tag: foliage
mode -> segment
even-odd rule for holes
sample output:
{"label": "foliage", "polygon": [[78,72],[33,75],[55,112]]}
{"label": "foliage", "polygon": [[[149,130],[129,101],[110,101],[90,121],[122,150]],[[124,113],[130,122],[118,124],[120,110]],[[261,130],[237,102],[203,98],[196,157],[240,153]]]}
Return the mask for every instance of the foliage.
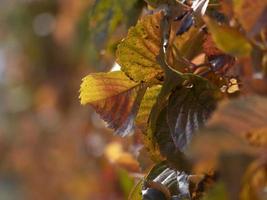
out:
{"label": "foliage", "polygon": [[142,132],[143,142],[151,158],[155,163],[154,168],[137,185],[130,195],[129,199],[198,199],[264,199],[266,195],[265,187],[267,182],[266,176],[259,178],[257,174],[266,174],[267,160],[265,155],[267,136],[266,106],[267,82],[266,70],[267,44],[266,13],[267,1],[251,1],[247,0],[223,1],[194,0],[192,4],[188,1],[177,1],[173,0],[159,1],[147,1],[149,10],[141,16],[136,25],[128,30],[128,34],[117,46],[116,57],[118,63],[121,67],[121,71],[91,74],[84,78],[80,90],[80,99],[82,104],[91,104],[117,135],[127,136],[138,130]]}

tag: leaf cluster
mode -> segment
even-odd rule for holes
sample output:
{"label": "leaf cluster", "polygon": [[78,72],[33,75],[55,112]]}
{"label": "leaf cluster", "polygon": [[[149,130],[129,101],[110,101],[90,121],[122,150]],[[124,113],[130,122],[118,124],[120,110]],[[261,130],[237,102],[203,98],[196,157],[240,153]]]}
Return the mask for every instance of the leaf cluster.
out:
{"label": "leaf cluster", "polygon": [[122,71],[90,74],[83,79],[80,91],[81,104],[90,104],[116,134],[123,136],[133,135],[138,129],[142,132],[143,142],[152,159],[157,164],[143,180],[134,189],[129,199],[171,199],[209,199],[264,199],[264,189],[267,181],[266,176],[267,159],[262,153],[266,151],[267,139],[267,112],[266,107],[267,81],[266,74],[267,62],[266,17],[267,1],[252,0],[219,1],[197,0],[192,2],[170,0],[168,1],[147,1],[150,10],[139,19],[136,25],[130,28],[126,37],[119,43],[116,53],[117,62],[121,67]]}

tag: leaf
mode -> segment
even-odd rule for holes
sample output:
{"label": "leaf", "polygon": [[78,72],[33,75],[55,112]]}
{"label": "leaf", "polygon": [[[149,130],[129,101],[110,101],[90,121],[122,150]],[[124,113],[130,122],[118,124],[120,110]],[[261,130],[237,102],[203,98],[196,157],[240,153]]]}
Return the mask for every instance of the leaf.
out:
{"label": "leaf", "polygon": [[195,131],[202,127],[211,114],[214,110],[220,94],[220,92],[217,87],[216,87],[207,80],[200,78],[196,76],[192,76],[186,81],[185,85],[181,85],[175,88],[175,90],[170,96],[168,101],[167,112],[167,120],[171,133],[171,135],[176,147],[181,151],[184,151],[187,146],[191,141],[193,135]]}
{"label": "leaf", "polygon": [[250,36],[254,36],[259,33],[262,29],[266,28],[267,22],[267,13],[266,15],[267,9],[267,1],[265,0],[252,0],[254,1],[246,0],[234,0],[233,3],[234,9],[234,13],[238,20],[249,34]]}
{"label": "leaf", "polygon": [[[166,163],[167,162],[162,162],[160,163],[155,165],[149,173],[145,179],[144,183],[145,183],[142,191],[143,195],[143,197],[151,197],[147,199],[157,199],[156,196],[159,197],[159,195],[163,196],[167,199],[169,199],[175,195],[182,199],[190,199],[191,193],[190,195],[189,186],[189,175],[182,171],[178,171],[169,167]],[[160,199],[162,198],[157,198]]]}
{"label": "leaf", "polygon": [[109,127],[115,130],[116,134],[123,136],[128,135],[132,133],[134,128],[134,122],[143,96],[146,88],[143,84],[137,83],[129,79],[124,73],[119,71],[120,72],[99,73],[91,74],[85,77],[81,85],[80,94],[81,104],[89,104],[95,108],[96,112],[100,115],[103,120],[107,122],[108,126]]}
{"label": "leaf", "polygon": [[[189,166],[181,152],[185,150],[186,146],[190,143],[193,133],[200,128],[213,110],[220,96],[218,89],[206,80],[197,76],[187,74],[185,75],[174,74],[166,77],[171,81],[165,80],[163,87],[155,105],[154,106],[151,113],[150,124],[150,129],[147,133],[147,137],[151,138],[151,143],[148,148],[154,150],[153,147],[158,148],[163,156],[172,164],[177,168],[187,170]],[[192,84],[188,89],[188,85],[184,85],[180,82],[187,82],[187,84]],[[184,81],[178,81],[180,79]]]}
{"label": "leaf", "polygon": [[251,52],[252,48],[250,43],[248,42],[247,38],[236,29],[233,28],[225,25],[220,25],[216,22],[206,17],[204,19],[208,27],[210,32],[212,35],[213,40],[216,44],[219,49],[234,56],[248,56]]}
{"label": "leaf", "polygon": [[208,126],[213,126],[221,127],[224,131],[229,133],[238,135],[244,138],[248,138],[248,134],[251,136],[255,130],[259,130],[261,128],[265,128],[267,123],[267,98],[259,96],[251,96],[249,97],[245,97],[237,99],[230,101],[225,101],[221,103],[211,119],[208,123]]}
{"label": "leaf", "polygon": [[117,53],[117,61],[120,65],[122,70],[132,79],[136,81],[147,81],[154,78],[162,72],[160,65],[157,63],[156,58],[159,53],[160,45],[161,41],[160,36],[160,23],[163,16],[162,12],[157,12],[157,13],[143,17],[142,19],[138,21],[136,26],[129,29],[127,37],[118,45]]}
{"label": "leaf", "polygon": [[194,24],[194,18],[192,13],[188,13],[183,19],[179,28],[176,34],[177,35],[181,35],[189,30]]}
{"label": "leaf", "polygon": [[249,142],[255,145],[255,140],[253,139],[258,137],[257,144],[263,144],[267,136],[264,131],[260,132],[256,131],[267,126],[267,107],[266,109],[267,102],[267,98],[256,96],[251,96],[235,99],[230,101],[228,100],[222,101],[204,128],[198,132],[196,137],[193,140],[189,153],[193,159],[195,158],[209,163],[212,167],[216,166],[219,158],[223,154],[234,152],[251,156],[259,155],[261,146],[250,146]]}
{"label": "leaf", "polygon": [[129,195],[131,191],[131,187],[132,189],[134,185],[134,179],[129,172],[124,169],[122,169],[118,168],[117,173],[117,174],[119,181],[120,187],[122,190],[124,194],[124,195],[126,199]]}
{"label": "leaf", "polygon": [[130,193],[129,198],[128,196],[128,200],[142,200],[142,189],[144,182],[145,181],[141,180],[135,185]]}
{"label": "leaf", "polygon": [[137,115],[136,120],[136,125],[143,130],[147,127],[148,119],[152,108],[156,101],[158,95],[161,89],[161,85],[156,85],[149,88],[147,88],[146,92],[143,98]]}

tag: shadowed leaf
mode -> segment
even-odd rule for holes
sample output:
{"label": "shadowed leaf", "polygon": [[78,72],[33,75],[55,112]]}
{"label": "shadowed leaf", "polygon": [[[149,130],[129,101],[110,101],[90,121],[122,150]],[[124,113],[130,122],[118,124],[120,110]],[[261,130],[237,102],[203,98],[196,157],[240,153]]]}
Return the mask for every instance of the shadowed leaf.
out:
{"label": "shadowed leaf", "polygon": [[122,72],[111,72],[109,73],[103,73],[91,74],[84,78],[81,85],[80,94],[81,104],[88,104],[92,105],[103,120],[107,122],[108,126],[109,127],[115,130],[116,134],[123,136],[133,133],[135,117],[136,117],[140,104],[146,88],[141,84],[135,82],[131,80]]}
{"label": "shadowed leaf", "polygon": [[252,49],[251,45],[250,44],[244,35],[241,34],[238,30],[231,27],[229,27],[225,25],[220,25],[216,22],[211,19],[207,18],[204,18],[207,25],[212,35],[213,40],[216,44],[219,49],[234,56],[245,56],[249,55]]}
{"label": "shadowed leaf", "polygon": [[206,80],[196,77],[192,77],[186,84],[178,87],[174,91],[169,98],[167,109],[167,119],[171,134],[176,147],[183,152],[187,146],[190,142],[194,132],[204,125],[205,122],[209,117],[215,108],[218,98],[218,94],[220,93],[217,88]]}

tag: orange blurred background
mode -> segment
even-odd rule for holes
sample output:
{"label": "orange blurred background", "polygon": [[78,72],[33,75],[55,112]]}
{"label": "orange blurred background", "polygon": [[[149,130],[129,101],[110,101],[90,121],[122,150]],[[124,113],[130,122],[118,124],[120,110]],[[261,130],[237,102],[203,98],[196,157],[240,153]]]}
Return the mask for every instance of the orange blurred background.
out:
{"label": "orange blurred background", "polygon": [[[112,131],[105,129],[102,122],[89,106],[80,106],[78,97],[81,78],[91,72],[109,70],[114,62],[114,54],[116,45],[121,38],[125,36],[128,27],[135,22],[143,5],[142,1],[132,0],[127,2],[120,0],[105,0],[99,1],[84,0],[0,0],[0,96],[0,200],[85,200],[89,199],[100,200],[126,199],[133,182],[126,171],[114,165],[109,161],[117,160],[117,154],[130,149],[131,145],[127,149],[120,143],[129,144],[133,138],[123,139],[113,136]],[[131,156],[127,154],[123,156],[127,158]],[[135,170],[134,163],[130,166]]]}

